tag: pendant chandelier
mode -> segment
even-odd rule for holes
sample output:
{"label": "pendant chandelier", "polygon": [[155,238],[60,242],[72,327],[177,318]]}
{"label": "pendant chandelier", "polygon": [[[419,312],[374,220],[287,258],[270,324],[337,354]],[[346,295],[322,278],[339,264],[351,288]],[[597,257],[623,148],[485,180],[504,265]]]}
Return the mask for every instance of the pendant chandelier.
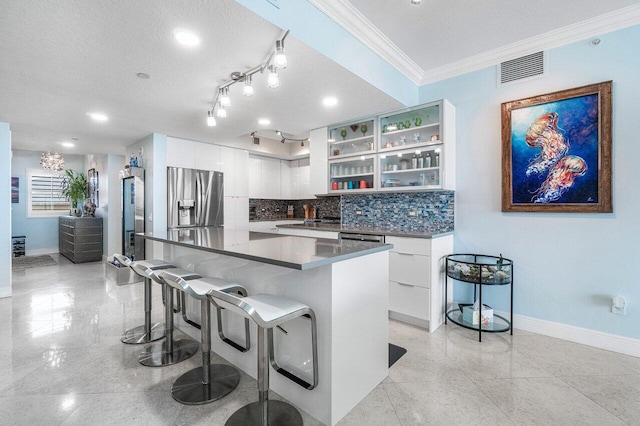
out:
{"label": "pendant chandelier", "polygon": [[40,164],[43,169],[55,171],[62,171],[64,168],[64,158],[58,153],[47,152],[41,154]]}

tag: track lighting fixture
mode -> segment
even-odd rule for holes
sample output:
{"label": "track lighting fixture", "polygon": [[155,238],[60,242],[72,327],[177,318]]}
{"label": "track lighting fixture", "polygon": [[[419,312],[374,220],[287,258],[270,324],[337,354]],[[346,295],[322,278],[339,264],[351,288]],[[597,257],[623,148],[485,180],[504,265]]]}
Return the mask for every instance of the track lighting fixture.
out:
{"label": "track lighting fixture", "polygon": [[301,143],[301,147],[304,147],[304,140],[302,140]]}
{"label": "track lighting fixture", "polygon": [[275,130],[275,133],[280,136],[282,136],[282,132],[278,130]]}
{"label": "track lighting fixture", "polygon": [[282,145],[283,144],[286,142],[285,138],[282,138],[281,141]]}
{"label": "track lighting fixture", "polygon": [[210,118],[213,118],[214,110],[218,118],[225,118],[227,114],[226,108],[231,105],[229,89],[235,83],[240,82],[244,83],[242,92],[244,96],[250,97],[254,95],[253,78],[254,74],[268,72],[267,81],[268,88],[275,88],[279,87],[279,80],[278,69],[287,67],[288,61],[284,47],[284,41],[289,33],[288,29],[282,37],[275,42],[275,49],[271,51],[266,61],[252,68],[245,72],[232,72],[229,80],[218,86],[210,111],[208,111],[207,124],[210,125]]}
{"label": "track lighting fixture", "polygon": [[211,127],[216,126],[216,121],[212,111],[208,111],[207,121],[207,125]]}
{"label": "track lighting fixture", "polygon": [[288,63],[286,54],[284,48],[284,40],[277,40],[275,49],[274,54],[274,65],[278,68],[286,68]]}
{"label": "track lighting fixture", "polygon": [[220,96],[219,101],[221,106],[223,107],[227,107],[231,105],[231,103],[229,95],[229,88],[227,87],[223,87],[225,88],[220,89]]}
{"label": "track lighting fixture", "polygon": [[410,0],[411,4],[418,5],[421,3],[421,0]]}
{"label": "track lighting fixture", "polygon": [[279,87],[279,78],[278,74],[277,69],[275,66],[271,65],[270,67],[269,65],[269,73],[267,82],[269,88],[275,88]]}

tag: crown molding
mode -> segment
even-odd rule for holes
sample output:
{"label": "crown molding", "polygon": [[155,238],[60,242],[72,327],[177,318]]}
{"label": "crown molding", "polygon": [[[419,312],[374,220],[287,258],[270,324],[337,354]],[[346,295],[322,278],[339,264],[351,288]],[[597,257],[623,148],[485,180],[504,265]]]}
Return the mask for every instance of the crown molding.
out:
{"label": "crown molding", "polygon": [[347,0],[309,0],[309,2],[352,35],[358,40],[405,76],[418,86],[423,78],[424,70],[419,66]]}
{"label": "crown molding", "polygon": [[424,85],[496,65],[502,62],[540,51],[557,47],[618,30],[640,24],[640,5],[633,5],[574,24],[551,31],[540,35],[495,49],[426,71],[419,84]]}

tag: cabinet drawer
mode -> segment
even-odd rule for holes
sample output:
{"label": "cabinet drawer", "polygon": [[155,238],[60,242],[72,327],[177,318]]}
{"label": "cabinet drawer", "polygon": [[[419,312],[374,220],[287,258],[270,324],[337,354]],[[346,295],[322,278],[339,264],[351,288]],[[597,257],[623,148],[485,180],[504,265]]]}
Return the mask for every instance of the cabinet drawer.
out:
{"label": "cabinet drawer", "polygon": [[426,288],[421,287],[404,285],[390,280],[389,285],[389,310],[402,314],[425,320],[429,320],[430,290]]}
{"label": "cabinet drawer", "polygon": [[430,288],[430,264],[431,258],[427,256],[405,254],[393,252],[389,252],[389,280],[401,283],[416,285],[421,287]]}
{"label": "cabinet drawer", "polygon": [[395,252],[406,253],[424,255],[429,256],[431,253],[431,239],[395,237],[389,236],[385,238],[385,242],[394,245],[394,248],[390,251]]}

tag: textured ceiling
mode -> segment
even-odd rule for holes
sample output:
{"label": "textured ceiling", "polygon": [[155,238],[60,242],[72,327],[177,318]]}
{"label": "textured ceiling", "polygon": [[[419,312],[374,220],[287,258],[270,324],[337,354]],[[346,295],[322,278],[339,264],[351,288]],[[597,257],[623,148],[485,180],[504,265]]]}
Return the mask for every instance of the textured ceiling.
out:
{"label": "textured ceiling", "polygon": [[[231,0],[202,1],[186,0],[117,0],[113,1],[73,0],[54,2],[47,0],[8,0],[3,2],[0,22],[0,120],[11,124],[14,149],[49,149],[70,153],[124,153],[124,147],[152,132],[210,142],[222,142],[258,129],[257,119],[264,116],[271,120],[270,128],[279,129],[293,136],[306,136],[308,130],[341,121],[400,107],[399,103],[291,36],[285,40],[290,66],[281,72],[281,87],[275,90],[266,88],[266,74],[254,76],[255,95],[251,98],[242,97],[240,85],[231,86],[232,103],[227,120],[218,119],[218,127],[207,128],[205,118],[217,85],[226,80],[232,71],[244,71],[264,61],[274,42],[284,32]],[[203,43],[196,49],[183,49],[173,41],[171,34],[176,27],[189,28],[200,35]],[[329,110],[320,103],[323,97],[330,94],[339,97],[339,107]],[[85,113],[101,111],[110,117],[107,123],[94,123]],[[74,149],[62,148],[58,142],[79,138]],[[138,72],[151,74],[149,81],[136,78]]]}
{"label": "textured ceiling", "polygon": [[513,43],[520,41],[628,6],[640,3],[640,0],[503,0],[422,0],[421,5],[412,5],[409,0],[348,0],[358,10],[418,65],[426,71]]}

